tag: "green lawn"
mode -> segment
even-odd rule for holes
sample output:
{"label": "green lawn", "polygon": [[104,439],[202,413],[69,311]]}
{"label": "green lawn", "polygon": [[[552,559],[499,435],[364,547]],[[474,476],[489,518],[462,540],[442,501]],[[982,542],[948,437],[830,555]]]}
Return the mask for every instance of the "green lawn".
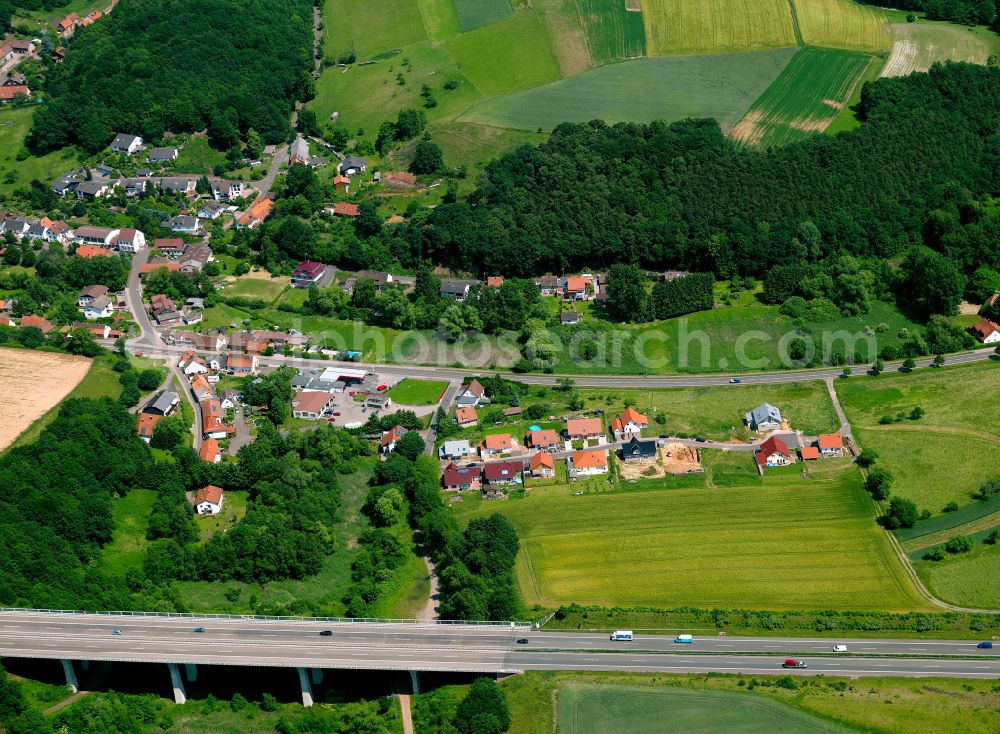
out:
{"label": "green lawn", "polygon": [[144,489],[133,489],[124,497],[113,498],[112,510],[115,528],[112,542],[103,549],[101,556],[101,565],[106,572],[121,577],[127,570],[142,567],[148,543],[146,536],[149,517],[156,495],[156,491]]}
{"label": "green lawn", "polygon": [[2,107],[0,111],[0,193],[8,194],[15,189],[28,186],[33,179],[48,183],[65,173],[79,168],[80,162],[75,148],[68,148],[41,156],[28,156],[23,160],[17,160],[18,151],[23,148],[23,142],[30,129],[34,113],[35,107]]}
{"label": "green lawn", "polygon": [[445,42],[442,46],[455,61],[460,72],[486,97],[493,97],[535,87],[559,79],[559,70],[544,27],[535,13],[525,10],[481,28],[458,36]]}
{"label": "green lawn", "polygon": [[856,85],[869,67],[882,65],[882,59],[862,53],[813,48],[804,48],[799,51],[775,82],[762,94],[732,131],[732,137],[739,142],[751,146],[763,148],[785,145],[822,131],[836,119],[849,100]]}
{"label": "green lawn", "polygon": [[[926,508],[937,515],[950,500],[964,506],[973,502],[971,495],[985,479],[1000,477],[1000,416],[991,397],[1000,385],[1000,364],[991,361],[967,366],[915,371],[909,374],[884,374],[876,378],[861,377],[837,381],[838,394],[860,445],[878,452],[881,462],[894,476],[893,492],[916,502],[921,509]],[[883,416],[894,416],[900,412],[908,413],[915,407],[921,407],[926,413],[920,420],[881,426],[878,420]]]}
{"label": "green lawn", "polygon": [[418,6],[429,41],[442,41],[457,35],[460,31],[458,18],[455,6],[451,0],[418,0]]}
{"label": "green lawn", "polygon": [[[813,478],[803,480],[794,469],[738,479],[739,467],[729,466],[731,481],[691,489],[689,477],[678,478],[677,489],[605,492],[574,496],[570,488],[549,487],[531,491],[528,499],[491,502],[469,497],[452,507],[461,520],[498,511],[508,516],[518,530],[523,549],[518,564],[519,581],[527,604],[556,605],[574,603],[607,606],[688,606],[752,609],[794,609],[907,610],[927,608],[912,587],[884,535],[874,521],[871,502],[861,486],[860,473],[846,462],[829,460],[812,466]],[[674,480],[660,480],[662,486]]]}
{"label": "green lawn", "polygon": [[426,39],[420,8],[417,0],[384,0],[375,4],[364,0],[324,0],[323,15],[325,26],[323,48],[324,53],[334,59],[353,47],[361,62],[379,53],[403,47]]}
{"label": "green lawn", "polygon": [[559,689],[557,700],[558,734],[602,734],[610,731],[629,732],[633,734],[664,734],[709,731],[728,734],[788,734],[850,732],[847,728],[834,725],[783,704],[750,694],[702,690],[637,687],[614,685],[568,685]]}
{"label": "green lawn", "polygon": [[189,139],[181,146],[178,157],[172,164],[172,169],[179,172],[188,173],[200,173],[212,176],[215,166],[226,163],[225,153],[218,151],[211,147],[206,136],[197,136]]}
{"label": "green lawn", "polygon": [[406,405],[423,406],[437,404],[448,385],[447,381],[406,378],[387,392],[394,402]]}
{"label": "green lawn", "polygon": [[796,49],[781,49],[754,53],[635,59],[597,68],[571,78],[481,103],[463,116],[464,120],[528,130],[539,128],[550,130],[562,122],[583,122],[598,118],[610,122],[648,122],[658,119],[673,121],[690,117],[715,117],[726,131],[730,129],[779,75],[795,53]]}
{"label": "green lawn", "polygon": [[198,529],[200,541],[205,542],[215,534],[220,532],[225,533],[228,528],[246,515],[248,498],[246,492],[227,491],[224,497],[222,511],[217,515],[199,515],[195,517],[195,524]]}
{"label": "green lawn", "polygon": [[[578,388],[588,407],[601,408],[607,424],[623,410],[627,401],[650,419],[649,433],[701,437],[714,440],[751,439],[753,434],[742,424],[745,414],[765,401],[778,407],[793,429],[801,429],[808,435],[838,430],[838,422],[825,385],[820,380],[785,384],[763,385],[738,385],[714,387],[640,390],[618,389]],[[666,424],[655,423],[655,416],[660,413],[666,414]]]}

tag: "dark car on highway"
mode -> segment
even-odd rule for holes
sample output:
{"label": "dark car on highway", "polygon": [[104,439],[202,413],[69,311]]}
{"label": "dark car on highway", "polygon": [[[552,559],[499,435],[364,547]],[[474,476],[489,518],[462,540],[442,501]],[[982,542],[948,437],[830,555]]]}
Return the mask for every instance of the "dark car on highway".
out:
{"label": "dark car on highway", "polygon": [[199,628],[195,628],[194,631],[196,633],[202,633],[206,632],[206,629],[202,627],[197,627]]}
{"label": "dark car on highway", "polygon": [[518,644],[528,644],[529,642],[528,638],[521,638],[516,640],[517,645]]}
{"label": "dark car on highway", "polygon": [[332,631],[330,630],[324,630],[319,633],[320,636],[332,636]]}

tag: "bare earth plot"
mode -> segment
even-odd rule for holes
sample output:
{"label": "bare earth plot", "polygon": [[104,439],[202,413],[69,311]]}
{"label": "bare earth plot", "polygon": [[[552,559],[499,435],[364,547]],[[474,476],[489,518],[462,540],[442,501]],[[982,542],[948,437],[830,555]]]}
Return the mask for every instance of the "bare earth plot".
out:
{"label": "bare earth plot", "polygon": [[71,355],[12,349],[0,349],[0,450],[4,449],[13,442],[16,437],[63,399],[86,376],[92,360]]}
{"label": "bare earth plot", "polygon": [[883,77],[905,76],[913,72],[927,71],[933,63],[947,61],[965,61],[978,64],[986,64],[988,58],[1000,51],[1000,37],[984,29],[978,28],[969,28],[949,23],[920,22],[916,23],[896,23],[891,25],[892,41],[892,53],[882,72]]}

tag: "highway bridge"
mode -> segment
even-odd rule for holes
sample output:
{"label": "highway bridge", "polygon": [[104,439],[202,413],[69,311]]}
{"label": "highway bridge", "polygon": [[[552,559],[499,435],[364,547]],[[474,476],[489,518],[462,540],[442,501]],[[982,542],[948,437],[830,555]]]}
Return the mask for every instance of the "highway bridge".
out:
{"label": "highway bridge", "polygon": [[[536,630],[523,623],[402,622],[398,621],[144,614],[138,613],[85,613],[11,609],[0,611],[0,657],[61,660],[69,686],[78,687],[75,664],[96,661],[167,664],[177,702],[185,701],[184,681],[196,680],[199,665],[296,668],[305,705],[312,704],[312,684],[321,681],[324,669],[408,671],[417,691],[420,672],[482,673],[497,676],[533,670],[562,670],[681,673],[726,672],[731,673],[860,676],[928,676],[1000,678],[1000,653],[976,648],[976,640],[891,640],[720,636],[715,630],[695,637],[694,644],[676,644],[672,635],[637,634],[631,642],[612,642],[607,633],[555,632]],[[805,669],[783,670],[780,663],[789,655],[808,661]],[[838,643],[848,645],[848,653],[833,653],[832,646]]]}

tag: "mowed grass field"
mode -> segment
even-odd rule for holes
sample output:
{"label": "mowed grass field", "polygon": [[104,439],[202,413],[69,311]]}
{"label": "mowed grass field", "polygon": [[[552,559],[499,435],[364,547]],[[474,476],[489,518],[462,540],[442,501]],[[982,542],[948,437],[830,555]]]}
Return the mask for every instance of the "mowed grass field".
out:
{"label": "mowed grass field", "polygon": [[601,67],[555,83],[483,102],[462,116],[461,120],[527,130],[550,130],[562,122],[583,122],[601,118],[609,123],[624,121],[647,122],[657,118],[672,121],[692,117],[713,117],[719,120],[724,130],[731,128],[779,75],[796,52],[794,48],[741,54],[725,54],[667,58],[641,58]]}
{"label": "mowed grass field", "polygon": [[811,48],[804,48],[798,52],[775,82],[756,101],[745,116],[733,129],[731,135],[737,141],[750,146],[761,147],[784,145],[823,131],[840,113],[849,99],[857,82],[871,64],[882,62],[875,57],[860,53]]}
{"label": "mowed grass field", "polygon": [[508,0],[452,0],[456,13],[460,30],[465,32],[479,28],[495,21],[506,17],[512,14],[512,10]]}
{"label": "mowed grass field", "polygon": [[698,731],[729,732],[744,734],[797,734],[814,733],[845,734],[851,730],[827,722],[784,704],[751,694],[674,688],[654,688],[636,686],[583,684],[560,687],[556,698],[558,734],[603,734],[607,732],[629,732],[633,734],[679,734]]}
{"label": "mowed grass field", "polygon": [[793,468],[725,487],[605,493],[573,496],[569,487],[532,490],[528,499],[491,502],[468,498],[453,506],[460,519],[501,511],[514,523],[523,544],[517,570],[526,603],[550,606],[573,603],[609,606],[691,606],[755,609],[863,609],[905,610],[927,606],[916,594],[873,516],[871,501],[862,488],[859,471],[842,460],[817,463],[812,479],[802,479]]}
{"label": "mowed grass field", "polygon": [[[919,370],[906,374],[884,374],[876,378],[861,377],[838,381],[838,395],[860,445],[878,452],[880,461],[894,476],[893,492],[917,502],[919,508],[938,514],[946,503],[953,501],[966,506],[974,501],[971,495],[987,478],[1000,478],[1000,401],[995,395],[1000,388],[1000,364],[993,361],[966,366]],[[878,419],[920,406],[925,412],[923,419],[881,426]]]}
{"label": "mowed grass field", "polygon": [[459,70],[484,97],[493,97],[542,85],[560,78],[560,73],[555,57],[549,45],[546,31],[537,15],[531,12],[519,12],[513,15],[476,30],[462,34],[444,43],[443,47],[454,60]]}
{"label": "mowed grass field", "polygon": [[325,22],[323,46],[324,53],[335,58],[353,47],[360,61],[366,60],[372,55],[426,40],[427,36],[417,0],[381,0],[377,3],[360,0],[324,0],[323,15]]}
{"label": "mowed grass field", "polygon": [[990,609],[1000,608],[1000,584],[996,583],[1000,576],[1000,545],[990,546],[978,542],[970,553],[947,557],[942,561],[936,562],[919,560],[914,563],[914,568],[932,593],[944,601],[971,608]]}
{"label": "mowed grass field", "polygon": [[590,55],[596,64],[604,64],[619,60],[643,56],[646,51],[646,37],[642,13],[626,10],[625,0],[576,0],[586,33]]}
{"label": "mowed grass field", "polygon": [[791,0],[794,4],[798,26],[804,43],[808,45],[871,52],[889,51],[891,42],[888,19],[884,11],[878,8],[848,0]]}
{"label": "mowed grass field", "polygon": [[406,378],[386,392],[394,402],[407,405],[432,405],[437,403],[448,386],[448,382],[441,380],[429,380]]}
{"label": "mowed grass field", "polygon": [[[760,404],[767,402],[778,407],[793,430],[801,430],[807,435],[837,431],[838,421],[825,384],[819,381],[766,385],[741,384],[717,387],[698,387],[644,390],[620,389],[577,388],[587,408],[602,408],[607,423],[618,416],[627,402],[650,419],[649,434],[689,435],[715,440],[727,440],[733,437],[749,439],[752,433],[742,425],[745,414]],[[655,417],[660,414],[666,415],[666,424],[655,423]]]}
{"label": "mowed grass field", "polygon": [[921,21],[917,23],[891,23],[892,52],[882,72],[882,76],[904,76],[914,72],[927,71],[933,63],[949,61],[964,61],[985,65],[989,57],[1000,52],[1000,36],[982,27],[971,28],[944,22]]}
{"label": "mowed grass field", "polygon": [[746,50],[797,45],[790,7],[787,0],[642,0],[641,5],[647,40],[647,49],[651,55],[672,55],[692,53]]}
{"label": "mowed grass field", "polygon": [[[250,277],[244,276],[228,284],[220,293],[225,297],[241,297],[261,300],[269,303],[279,296],[290,284],[289,278],[279,277]],[[262,274],[267,276],[267,272]]]}

